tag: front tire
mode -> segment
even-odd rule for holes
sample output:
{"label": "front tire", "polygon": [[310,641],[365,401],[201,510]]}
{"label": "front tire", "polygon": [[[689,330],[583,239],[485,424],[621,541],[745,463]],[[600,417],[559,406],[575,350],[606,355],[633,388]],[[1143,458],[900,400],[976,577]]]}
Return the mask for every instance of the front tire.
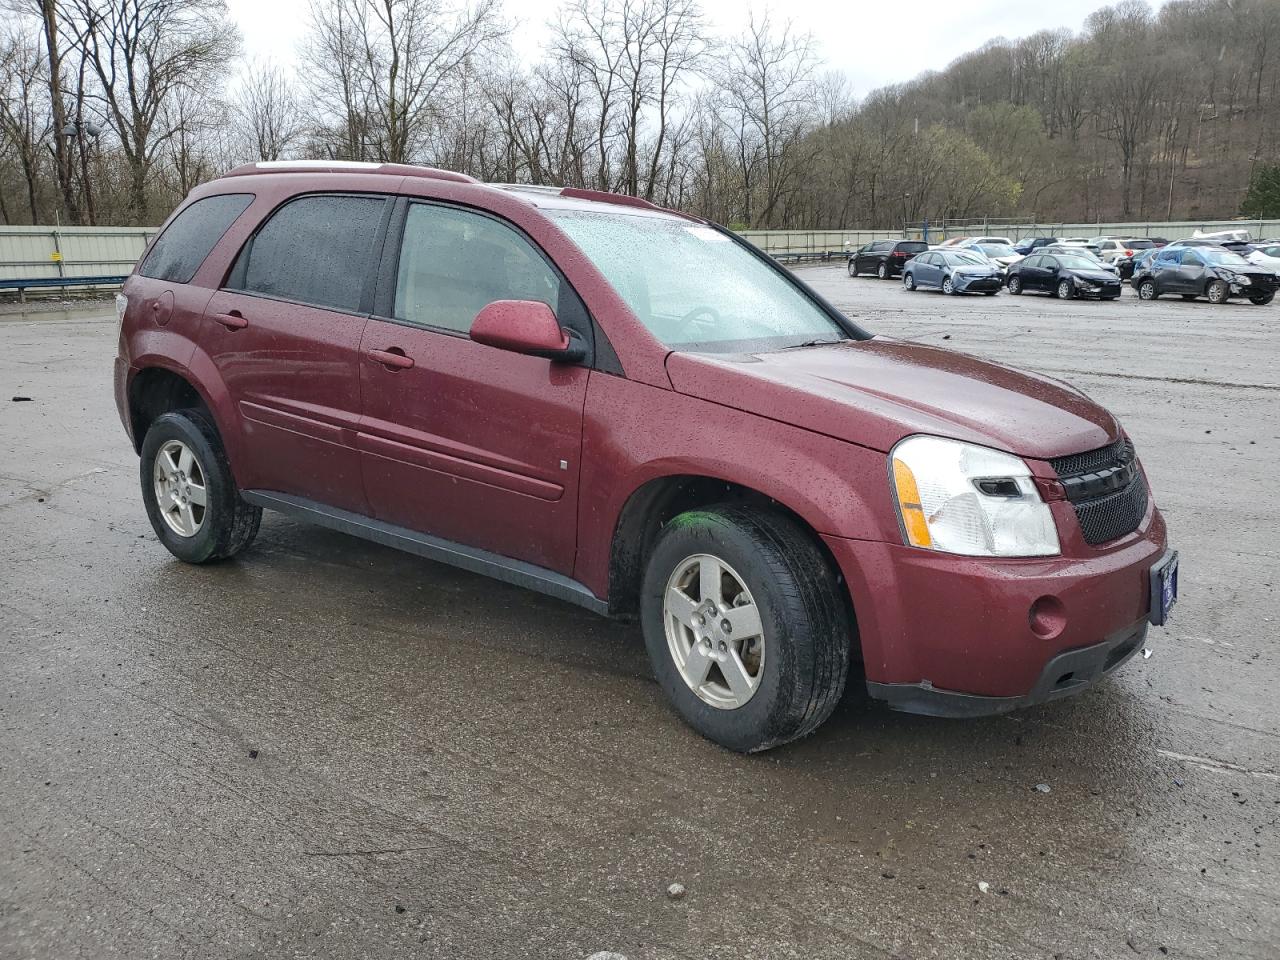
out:
{"label": "front tire", "polygon": [[230,557],[247,547],[257,534],[262,510],[245,502],[240,497],[216,427],[201,410],[189,409],[164,414],[151,423],[141,448],[140,475],[144,505],[157,537],[175,557],[189,563],[200,564]]}
{"label": "front tire", "polygon": [[849,277],[854,278],[858,277],[858,270],[855,260],[851,258],[847,263],[847,272]]}
{"label": "front tire", "polygon": [[1206,290],[1206,294],[1210,303],[1217,304],[1225,303],[1229,295],[1229,287],[1224,281],[1218,280],[1214,280],[1209,283]]}
{"label": "front tire", "polygon": [[944,294],[948,295],[952,295],[956,293],[951,276],[948,276],[944,278],[941,289]]}
{"label": "front tire", "polygon": [[1275,296],[1275,291],[1270,291],[1265,293],[1257,293],[1249,295],[1249,299],[1252,304],[1262,306],[1271,303]]}
{"label": "front tire", "polygon": [[904,288],[910,291],[916,291],[916,284],[913,275],[909,272],[904,274],[903,279]]}
{"label": "front tire", "polygon": [[1056,291],[1056,295],[1059,299],[1068,300],[1073,298],[1075,292],[1074,287],[1070,280],[1063,279],[1057,284]]}
{"label": "front tire", "polygon": [[1007,282],[1007,289],[1011,295],[1020,295],[1022,292],[1022,283],[1019,277],[1015,276],[1009,278]]}
{"label": "front tire", "polygon": [[842,696],[854,632],[841,586],[813,538],[793,519],[771,511],[727,504],[683,513],[667,523],[646,564],[640,615],[647,649],[658,682],[684,720],[704,736],[729,749],[741,752],[760,751],[810,734],[826,720]]}

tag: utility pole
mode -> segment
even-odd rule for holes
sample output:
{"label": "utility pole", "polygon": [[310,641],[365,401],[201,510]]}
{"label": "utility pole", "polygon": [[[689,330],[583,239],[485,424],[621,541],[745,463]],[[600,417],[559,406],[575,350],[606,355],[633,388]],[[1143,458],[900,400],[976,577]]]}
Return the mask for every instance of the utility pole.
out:
{"label": "utility pole", "polygon": [[53,130],[60,134],[53,137],[53,146],[58,181],[65,212],[69,221],[76,223],[82,221],[73,183],[73,160],[70,141],[59,133],[67,126],[67,117],[63,100],[62,79],[62,60],[59,48],[57,0],[40,0],[40,5],[49,65],[49,76],[48,81],[53,119]]}

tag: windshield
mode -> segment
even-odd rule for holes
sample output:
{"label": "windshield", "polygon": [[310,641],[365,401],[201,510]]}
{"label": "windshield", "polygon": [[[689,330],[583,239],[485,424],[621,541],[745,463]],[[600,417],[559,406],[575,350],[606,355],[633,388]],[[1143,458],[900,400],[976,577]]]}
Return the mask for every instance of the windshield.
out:
{"label": "windshield", "polygon": [[1228,266],[1250,266],[1249,262],[1237,253],[1223,249],[1209,248],[1200,248],[1196,251],[1210,264]]}
{"label": "windshield", "polygon": [[977,247],[990,257],[1016,257],[1017,254],[1012,247],[1002,244],[990,243],[992,244],[979,244]]}
{"label": "windshield", "polygon": [[738,242],[716,229],[673,217],[548,209],[544,212],[576,243],[648,330],[666,345],[722,352],[744,352],[769,350],[816,341],[830,342],[849,339],[851,335],[777,269],[764,262]]}
{"label": "windshield", "polygon": [[974,265],[987,266],[989,262],[978,256],[971,253],[948,253],[943,255],[948,264],[959,265]]}
{"label": "windshield", "polygon": [[1099,266],[1098,262],[1090,258],[1084,257],[1077,255],[1058,255],[1058,260],[1062,266],[1071,269],[1076,269],[1097,270]]}

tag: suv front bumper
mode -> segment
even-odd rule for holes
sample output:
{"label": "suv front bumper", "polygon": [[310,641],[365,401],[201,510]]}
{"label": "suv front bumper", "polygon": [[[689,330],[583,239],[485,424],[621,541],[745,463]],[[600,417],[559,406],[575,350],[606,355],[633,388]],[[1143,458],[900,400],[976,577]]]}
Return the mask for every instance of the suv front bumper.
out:
{"label": "suv front bumper", "polygon": [[986,696],[936,688],[927,681],[917,684],[890,684],[867,682],[868,694],[874,698],[886,701],[892,709],[925,715],[956,718],[994,715],[1071,696],[1082,692],[1131,658],[1142,647],[1149,625],[1143,620],[1092,646],[1065,651],[1049,658],[1032,690],[1024,696]]}
{"label": "suv front bumper", "polygon": [[[1151,606],[1151,571],[1166,554],[1166,531],[1160,512],[1152,505],[1138,530],[1102,547],[1088,547],[1077,534],[1063,544],[1069,555],[1046,558],[1002,559],[955,556],[891,543],[823,537],[849,587],[857,623],[869,694],[899,709],[938,715],[968,716],[1005,711],[1057,699],[1082,691],[1121,665],[1144,643]],[[1054,629],[1032,628],[1032,607],[1047,601],[1058,615]]]}

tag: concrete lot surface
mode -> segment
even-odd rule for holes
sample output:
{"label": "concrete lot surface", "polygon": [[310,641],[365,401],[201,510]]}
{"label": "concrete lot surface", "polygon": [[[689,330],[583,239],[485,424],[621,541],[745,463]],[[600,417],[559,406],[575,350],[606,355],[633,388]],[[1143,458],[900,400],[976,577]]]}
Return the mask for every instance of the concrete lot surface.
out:
{"label": "concrete lot surface", "polygon": [[830,265],[802,271],[830,299],[871,328],[1057,374],[1115,410],[1133,435],[1182,558],[1182,598],[1171,625],[1113,679],[1078,699],[998,719],[947,721],[896,715],[853,694],[814,738],[758,757],[735,756],[700,739],[677,721],[651,678],[639,632],[530,593],[268,514],[256,545],[234,562],[198,569],[175,562],[155,540],[139,501],[136,459],[117,420],[108,385],[116,331],[110,307],[0,316],[0,958],[295,957],[585,958],[606,950],[631,958],[1271,958],[1280,957],[1280,661],[1277,649],[1280,564],[1280,307],[1173,302],[1060,302],[1042,297],[948,298],[845,275]]}

